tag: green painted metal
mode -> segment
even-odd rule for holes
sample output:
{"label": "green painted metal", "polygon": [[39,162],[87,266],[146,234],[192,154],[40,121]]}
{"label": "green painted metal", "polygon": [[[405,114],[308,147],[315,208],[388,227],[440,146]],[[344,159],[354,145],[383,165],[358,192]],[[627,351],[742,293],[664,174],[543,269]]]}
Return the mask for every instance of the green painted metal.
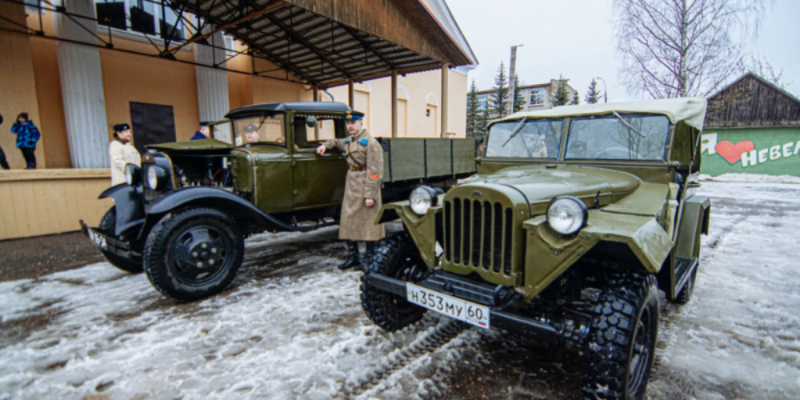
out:
{"label": "green painted metal", "polygon": [[425,174],[424,151],[425,139],[391,139],[390,147],[391,157],[391,177],[392,181],[399,181],[424,178]]}
{"label": "green painted metal", "polygon": [[476,153],[475,142],[471,140],[452,140],[453,164],[453,174],[469,173],[474,172],[476,168],[475,163]]}
{"label": "green painted metal", "polygon": [[429,268],[433,268],[437,266],[436,251],[436,216],[441,214],[443,210],[442,202],[444,196],[440,196],[438,205],[430,208],[425,215],[420,216],[413,212],[408,201],[397,202],[384,205],[376,219],[376,224],[380,221],[384,213],[388,210],[392,210],[397,213],[410,235],[416,245],[423,260]]}
{"label": "green painted metal", "polygon": [[201,140],[167,143],[145,146],[149,149],[164,151],[186,151],[229,150],[233,148],[233,146],[225,142],[214,139],[204,139]]}
{"label": "green painted metal", "polygon": [[[425,139],[425,152],[426,176],[429,177],[452,175],[453,171],[453,156],[452,147],[455,140],[447,139]],[[469,172],[474,172],[474,170]]]}
{"label": "green painted metal", "polygon": [[702,173],[715,176],[727,173],[745,173],[800,176],[800,127],[788,127],[786,128],[748,128],[726,129],[711,129],[703,132],[701,149],[703,162]]}

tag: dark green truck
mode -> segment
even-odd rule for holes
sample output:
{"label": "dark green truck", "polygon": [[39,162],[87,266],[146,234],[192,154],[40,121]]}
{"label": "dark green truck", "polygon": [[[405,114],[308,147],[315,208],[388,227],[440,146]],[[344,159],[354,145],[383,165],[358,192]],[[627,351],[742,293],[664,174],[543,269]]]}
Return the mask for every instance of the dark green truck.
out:
{"label": "dark green truck", "polygon": [[[315,149],[324,139],[348,137],[343,114],[351,108],[342,103],[316,102],[256,104],[231,111],[225,116],[231,121],[235,145],[212,139],[149,146],[147,153],[142,155],[142,168],[128,164],[126,171],[127,183],[112,187],[99,196],[113,198],[115,203],[95,229],[81,221],[85,234],[97,244],[108,261],[117,267],[133,273],[145,271],[152,284],[165,295],[181,300],[195,300],[222,291],[234,278],[243,258],[245,237],[256,232],[307,231],[337,224],[344,191],[347,166],[344,155],[337,152],[317,156]],[[445,139],[379,139],[384,149],[383,202],[387,203],[407,198],[414,187],[422,183],[445,190],[459,179],[475,173],[476,141]]]}
{"label": "dark green truck", "polygon": [[706,110],[706,99],[691,98],[639,102],[560,107],[540,112],[518,113],[491,123],[486,146],[478,162],[478,173],[440,194],[431,188],[417,187],[408,200],[383,204],[383,214],[401,218],[406,231],[383,240],[361,286],[363,308],[374,323],[392,332],[419,320],[425,311],[432,310],[480,328],[509,330],[543,342],[574,342],[580,350],[585,364],[583,395],[590,399],[643,399],[653,361],[659,322],[659,288],[670,302],[687,304],[693,291],[700,258],[700,236],[709,232],[710,198],[695,194],[700,166],[700,135]]}

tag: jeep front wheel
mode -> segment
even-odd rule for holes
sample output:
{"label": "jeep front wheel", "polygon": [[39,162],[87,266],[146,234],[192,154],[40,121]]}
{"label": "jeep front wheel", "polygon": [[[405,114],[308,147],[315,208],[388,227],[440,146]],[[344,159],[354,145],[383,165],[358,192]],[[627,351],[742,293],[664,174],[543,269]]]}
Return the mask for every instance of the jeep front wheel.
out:
{"label": "jeep front wheel", "polygon": [[[416,248],[407,233],[403,232],[391,236],[381,241],[376,248],[371,262],[367,267],[367,273],[377,273],[389,277],[405,281],[412,281],[418,278],[427,271],[427,267],[422,260]],[[367,315],[375,324],[388,331],[395,331],[403,328],[420,320],[425,312],[425,309],[408,302],[404,296],[400,296],[375,288],[368,284],[368,277],[365,273],[362,277],[361,292],[361,299],[362,307]]]}
{"label": "jeep front wheel", "polygon": [[144,252],[144,268],[150,282],[162,293],[179,301],[191,301],[207,297],[220,292],[226,288],[234,278],[243,260],[244,248],[243,239],[235,220],[218,210],[206,208],[189,208],[167,215],[154,227],[148,236]]}
{"label": "jeep front wheel", "polygon": [[608,288],[603,291],[594,309],[590,332],[584,347],[584,397],[588,399],[612,399],[639,400],[644,398],[650,372],[653,362],[659,322],[659,311],[658,292],[654,276],[642,273],[629,272],[615,274],[610,278]]}
{"label": "jeep front wheel", "polygon": [[[108,263],[124,271],[135,274],[143,272],[143,268],[141,260],[137,259],[131,259],[120,256],[112,252],[101,249],[101,252]],[[116,206],[112,206],[105,214],[101,220],[99,227],[100,230],[107,233],[113,237],[116,225]],[[130,245],[136,245],[132,240]]]}

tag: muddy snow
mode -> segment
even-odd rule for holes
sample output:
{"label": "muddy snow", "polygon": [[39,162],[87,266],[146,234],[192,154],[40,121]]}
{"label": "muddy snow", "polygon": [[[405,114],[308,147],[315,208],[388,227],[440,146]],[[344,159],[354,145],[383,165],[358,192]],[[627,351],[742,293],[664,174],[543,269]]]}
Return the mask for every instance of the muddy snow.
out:
{"label": "muddy snow", "polygon": [[[359,272],[335,269],[345,255],[334,227],[307,234],[261,235],[248,239],[245,264],[231,288],[216,297],[191,304],[178,304],[158,294],[143,275],[128,275],[103,262],[34,279],[0,282],[0,398],[109,399],[156,398],[204,399],[209,398],[327,399],[486,398],[501,399],[580,398],[580,358],[574,349],[547,348],[498,332],[462,327],[430,313],[419,323],[394,334],[384,332],[367,321],[359,304]],[[756,182],[704,182],[701,193],[713,197],[711,232],[703,241],[702,257],[694,299],[682,308],[663,301],[657,358],[647,395],[654,399],[791,399],[800,398],[800,272],[797,261],[800,214],[800,185]]]}

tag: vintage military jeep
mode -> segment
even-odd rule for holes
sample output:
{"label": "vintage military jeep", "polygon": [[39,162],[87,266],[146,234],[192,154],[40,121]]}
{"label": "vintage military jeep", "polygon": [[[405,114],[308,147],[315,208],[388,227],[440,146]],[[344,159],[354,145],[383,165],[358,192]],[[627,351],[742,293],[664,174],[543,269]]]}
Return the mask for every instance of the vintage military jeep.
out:
{"label": "vintage military jeep", "polygon": [[700,163],[699,139],[706,110],[706,99],[690,98],[639,102],[562,107],[540,112],[518,113],[492,123],[476,175],[462,181],[442,195],[427,187],[416,188],[407,200],[384,205],[382,213],[400,216],[406,231],[388,238],[380,245],[361,286],[363,308],[374,323],[392,332],[418,320],[429,309],[483,329],[499,328],[544,341],[576,342],[585,360],[584,397],[595,399],[643,399],[653,359],[659,323],[658,289],[665,291],[667,300],[684,305],[692,294],[698,266],[701,234],[708,232],[710,200],[695,194]]}
{"label": "vintage military jeep", "polygon": [[[111,264],[133,273],[144,270],[152,284],[164,294],[179,300],[194,300],[222,291],[233,279],[243,259],[245,235],[267,231],[308,231],[338,223],[340,207],[344,192],[347,167],[345,156],[335,151],[317,156],[315,149],[324,139],[348,137],[343,115],[351,109],[343,103],[316,102],[257,104],[231,111],[226,117],[234,138],[231,144],[212,139],[148,146],[148,152],[142,155],[142,168],[128,164],[126,172],[127,183],[110,188],[99,197],[113,197],[115,204],[106,214],[97,228],[90,228],[81,220],[84,231],[98,246]],[[443,139],[380,139],[384,148],[383,202],[389,202],[408,197],[411,190],[421,182],[444,189],[475,172],[476,141]]]}

